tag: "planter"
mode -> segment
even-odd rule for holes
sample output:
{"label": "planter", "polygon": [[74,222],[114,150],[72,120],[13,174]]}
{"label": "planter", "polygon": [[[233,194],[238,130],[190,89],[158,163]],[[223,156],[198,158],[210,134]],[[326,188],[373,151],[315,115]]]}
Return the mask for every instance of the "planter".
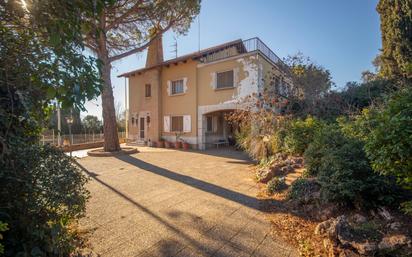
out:
{"label": "planter", "polygon": [[165,141],[164,145],[165,143],[165,148],[171,148],[172,147],[172,143],[171,142]]}
{"label": "planter", "polygon": [[112,152],[105,152],[103,148],[95,149],[89,151],[86,153],[90,156],[97,157],[106,157],[122,155],[128,155],[138,153],[138,151],[136,148],[132,147],[122,147],[120,151]]}
{"label": "planter", "polygon": [[178,149],[182,148],[182,142],[178,141],[179,142],[175,142],[175,148]]}
{"label": "planter", "polygon": [[165,146],[165,141],[158,141],[157,143],[157,147],[162,148],[166,147]]}
{"label": "planter", "polygon": [[185,142],[183,144],[183,149],[185,150],[189,150],[190,148],[190,144]]}

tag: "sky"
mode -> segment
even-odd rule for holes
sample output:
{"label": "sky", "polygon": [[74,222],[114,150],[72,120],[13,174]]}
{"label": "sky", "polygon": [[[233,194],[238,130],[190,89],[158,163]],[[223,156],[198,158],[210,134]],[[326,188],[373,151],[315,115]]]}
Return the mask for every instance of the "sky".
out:
{"label": "sky", "polygon": [[[372,61],[379,52],[381,45],[379,17],[376,11],[377,0],[233,0],[202,0],[200,15],[195,19],[186,35],[175,36],[172,32],[167,32],[163,38],[164,59],[170,59],[175,57],[173,44],[177,41],[178,56],[196,51],[199,47],[199,33],[201,49],[238,39],[248,39],[254,37],[258,37],[264,42],[281,58],[301,52],[330,71],[333,79],[337,87],[342,88],[350,81],[359,81],[361,72],[367,70],[373,70]],[[124,111],[125,95],[125,78],[116,78],[119,74],[144,67],[145,63],[146,51],[138,54],[127,57],[112,64],[112,82],[114,89],[115,106],[120,106]],[[87,112],[83,112],[82,116],[89,114],[101,117],[101,97],[86,104]]]}

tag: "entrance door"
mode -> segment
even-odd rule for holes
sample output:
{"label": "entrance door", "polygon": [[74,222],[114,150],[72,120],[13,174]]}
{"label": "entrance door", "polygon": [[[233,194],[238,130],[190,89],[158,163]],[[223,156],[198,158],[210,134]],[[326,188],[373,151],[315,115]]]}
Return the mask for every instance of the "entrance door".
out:
{"label": "entrance door", "polygon": [[139,126],[140,132],[140,139],[145,139],[145,119],[146,118],[142,117],[140,119],[140,128]]}

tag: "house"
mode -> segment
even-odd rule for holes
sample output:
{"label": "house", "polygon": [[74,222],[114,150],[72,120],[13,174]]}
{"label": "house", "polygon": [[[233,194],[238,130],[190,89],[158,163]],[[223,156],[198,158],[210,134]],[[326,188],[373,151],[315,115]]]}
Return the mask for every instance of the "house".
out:
{"label": "house", "polygon": [[190,143],[194,148],[204,149],[218,142],[226,141],[233,136],[233,129],[225,118],[225,114],[242,108],[242,99],[251,94],[261,92],[266,85],[265,78],[269,72],[272,79],[275,75],[276,84],[287,85],[291,83],[283,64],[281,60],[258,38],[232,41],[173,59],[164,61],[163,58],[162,39],[158,38],[151,43],[148,50],[146,62],[146,67],[119,75],[129,80],[129,137],[139,142],[155,142],[161,139],[175,143],[177,134],[184,141]]}

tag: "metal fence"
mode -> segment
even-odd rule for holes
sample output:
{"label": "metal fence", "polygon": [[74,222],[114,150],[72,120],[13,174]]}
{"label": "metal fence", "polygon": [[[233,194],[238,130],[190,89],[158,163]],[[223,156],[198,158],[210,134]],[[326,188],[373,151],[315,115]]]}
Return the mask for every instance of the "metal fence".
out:
{"label": "metal fence", "polygon": [[261,53],[274,63],[284,66],[283,61],[263,42],[258,37],[253,38],[233,43],[226,46],[225,49],[210,53],[206,53],[204,57],[202,58],[203,62],[211,62],[227,58],[241,54],[257,51]]}
{"label": "metal fence", "polygon": [[[81,134],[70,134],[72,135],[67,134],[61,135],[61,143],[62,145],[71,143],[72,145],[77,144],[82,144],[98,142],[103,142],[104,140],[104,134],[102,133],[85,133]],[[53,132],[44,133],[40,138],[40,140],[43,145],[45,144],[58,145],[58,134],[52,131]],[[120,140],[125,138],[125,132],[118,132],[118,136]]]}

